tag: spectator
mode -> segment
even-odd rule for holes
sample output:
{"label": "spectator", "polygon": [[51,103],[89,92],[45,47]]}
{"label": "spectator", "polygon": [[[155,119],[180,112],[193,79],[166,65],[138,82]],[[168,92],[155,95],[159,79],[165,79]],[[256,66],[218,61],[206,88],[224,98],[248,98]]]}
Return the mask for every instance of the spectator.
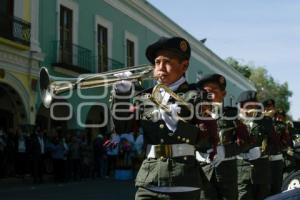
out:
{"label": "spectator", "polygon": [[4,159],[6,163],[5,166],[5,172],[7,176],[15,176],[15,160],[16,154],[15,150],[16,146],[15,141],[15,136],[13,128],[10,128],[7,134],[6,144],[5,153],[5,157]]}
{"label": "spectator", "polygon": [[92,146],[90,138],[84,133],[83,132],[81,136],[82,141],[80,149],[81,151],[81,161],[82,167],[81,165],[82,172],[81,177],[84,178],[90,178],[92,174],[93,170],[93,146]]}
{"label": "spectator", "polygon": [[113,131],[110,137],[110,139],[113,145],[110,145],[106,150],[108,163],[107,172],[107,177],[112,176],[115,170],[116,166],[117,159],[119,152],[119,146],[117,145],[120,141],[120,136]]}
{"label": "spectator", "polygon": [[107,157],[104,146],[103,147],[104,142],[104,138],[102,134],[98,134],[94,141],[94,147],[95,165],[95,171],[99,178],[106,176],[107,166]]}
{"label": "spectator", "polygon": [[32,160],[32,173],[34,181],[34,183],[41,183],[43,182],[44,164],[45,150],[46,144],[46,140],[44,136],[43,131],[39,128],[41,127],[37,127],[34,134],[32,135],[30,143],[30,153]]}
{"label": "spectator", "polygon": [[5,174],[4,172],[5,166],[5,158],[4,160],[5,156],[6,142],[6,135],[2,128],[0,128],[0,178],[3,178]]}
{"label": "spectator", "polygon": [[133,167],[136,172],[139,169],[142,162],[145,156],[144,139],[143,135],[143,131],[141,127],[138,132],[138,134],[134,144],[134,147],[135,153]]}
{"label": "spectator", "polygon": [[18,175],[22,178],[24,178],[24,176],[28,170],[28,154],[29,140],[27,135],[24,131],[19,128],[17,129],[16,146],[16,169],[17,175]]}
{"label": "spectator", "polygon": [[134,144],[135,148],[136,154],[139,156],[143,154],[144,148],[143,149],[144,144],[143,131],[141,127],[139,130],[139,132]]}
{"label": "spectator", "polygon": [[68,150],[64,142],[63,138],[55,137],[52,143],[48,147],[51,153],[53,161],[54,179],[57,182],[61,182],[65,181],[65,162],[64,164],[65,158],[66,153],[67,155]]}
{"label": "spectator", "polygon": [[71,174],[71,178],[76,181],[76,180],[80,180],[81,168],[80,151],[80,145],[81,147],[80,139],[76,136],[75,135],[71,137],[71,141],[69,149],[69,154]]}
{"label": "spectator", "polygon": [[134,138],[133,133],[123,133],[125,134],[121,134],[120,138],[119,151],[118,164],[119,162],[118,167],[124,169],[130,169],[132,166],[132,161],[134,149]]}

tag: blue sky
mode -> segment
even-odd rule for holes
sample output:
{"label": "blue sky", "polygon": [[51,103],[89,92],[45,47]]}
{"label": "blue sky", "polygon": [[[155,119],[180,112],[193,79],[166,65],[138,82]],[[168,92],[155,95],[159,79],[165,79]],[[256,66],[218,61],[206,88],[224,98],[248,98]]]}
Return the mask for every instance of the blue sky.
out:
{"label": "blue sky", "polygon": [[291,105],[290,114],[296,119],[300,119],[300,18],[300,1],[294,0],[253,0],[249,1],[235,0],[147,0],[154,6],[179,25],[198,39],[208,38],[205,45],[222,58],[226,58],[231,56],[246,64],[251,62],[258,66],[264,66],[275,80],[281,83],[287,82],[294,95],[290,99]]}

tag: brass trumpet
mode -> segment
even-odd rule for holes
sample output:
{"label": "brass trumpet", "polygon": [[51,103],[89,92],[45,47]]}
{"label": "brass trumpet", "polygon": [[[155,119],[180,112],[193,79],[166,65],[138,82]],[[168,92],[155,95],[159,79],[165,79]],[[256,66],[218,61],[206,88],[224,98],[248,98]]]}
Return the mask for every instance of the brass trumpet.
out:
{"label": "brass trumpet", "polygon": [[[41,68],[39,78],[39,84],[41,97],[43,104],[46,108],[49,108],[53,99],[54,95],[60,94],[70,90],[79,89],[86,89],[98,87],[109,86],[119,81],[126,80],[134,82],[149,79],[154,79],[153,74],[153,66],[149,65],[141,65],[139,66],[129,67],[125,69],[124,68],[110,71],[102,73],[90,74],[83,75],[76,78],[66,78],[50,76],[48,72],[47,68],[43,67]],[[128,77],[124,78],[117,76],[123,73],[129,73],[131,74]]]}
{"label": "brass trumpet", "polygon": [[263,114],[266,118],[267,117],[273,118],[276,112],[276,110],[274,109],[269,109],[271,110],[267,110],[263,112]]}
{"label": "brass trumpet", "polygon": [[[153,89],[150,98],[151,101],[158,105],[167,112],[169,113],[171,112],[167,106],[168,102],[168,101],[165,100],[170,98],[168,98],[164,99],[165,96],[174,98],[175,101],[180,103],[178,104],[184,106],[190,111],[191,111],[190,105],[183,99],[166,86],[162,84],[157,84]],[[163,96],[162,94],[162,90],[164,94]]]}
{"label": "brass trumpet", "polygon": [[261,110],[255,109],[251,109],[247,111],[246,110],[247,115],[251,117],[257,117],[261,116],[261,115],[265,117],[269,117],[272,118],[275,114],[275,110],[271,109],[273,110],[267,110],[262,112],[258,112]]}

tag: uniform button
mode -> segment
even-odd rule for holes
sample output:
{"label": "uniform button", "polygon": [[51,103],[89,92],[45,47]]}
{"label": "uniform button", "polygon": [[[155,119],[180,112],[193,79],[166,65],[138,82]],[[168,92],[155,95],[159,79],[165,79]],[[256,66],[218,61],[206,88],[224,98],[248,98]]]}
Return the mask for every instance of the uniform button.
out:
{"label": "uniform button", "polygon": [[191,141],[188,139],[186,139],[186,143],[189,143]]}
{"label": "uniform button", "polygon": [[184,160],[187,160],[187,158],[188,157],[184,156]]}
{"label": "uniform button", "polygon": [[176,138],[179,140],[182,138],[179,136]]}
{"label": "uniform button", "polygon": [[164,127],[164,124],[160,124],[159,127],[161,129],[165,128]]}
{"label": "uniform button", "polygon": [[175,134],[173,132],[169,132],[168,134],[169,136],[173,136]]}
{"label": "uniform button", "polygon": [[163,143],[164,143],[164,139],[160,139],[160,142]]}
{"label": "uniform button", "polygon": [[186,139],[184,138],[182,138],[182,140],[184,143]]}

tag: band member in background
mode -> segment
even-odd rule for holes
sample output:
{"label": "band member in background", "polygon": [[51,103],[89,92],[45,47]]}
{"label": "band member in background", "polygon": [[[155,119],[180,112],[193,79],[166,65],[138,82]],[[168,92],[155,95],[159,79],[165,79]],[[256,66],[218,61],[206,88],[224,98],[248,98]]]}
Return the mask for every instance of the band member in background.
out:
{"label": "band member in background", "polygon": [[272,131],[272,121],[263,117],[263,106],[258,101],[256,95],[258,94],[254,91],[246,91],[241,93],[238,99],[239,106],[240,110],[240,118],[242,123],[247,127],[249,134],[249,141],[247,145],[244,145],[243,151],[238,156],[239,161],[238,162],[238,179],[239,199],[256,199],[258,200],[265,199],[269,193],[270,179],[270,168],[268,154],[268,140],[269,136]]}
{"label": "band member in background", "polygon": [[283,177],[283,170],[284,166],[283,151],[287,149],[289,142],[289,134],[287,126],[285,123],[285,113],[281,111],[276,113],[276,108],[274,99],[268,99],[263,102],[264,107],[265,111],[265,117],[270,117],[273,121],[273,130],[268,140],[268,143],[270,155],[269,157],[270,163],[270,171],[271,175],[270,195],[273,195],[281,192],[282,183]]}
{"label": "band member in background", "polygon": [[[137,190],[135,198],[139,200],[146,199],[199,199],[200,190],[202,186],[202,182],[204,178],[201,174],[201,170],[199,164],[195,158],[195,146],[199,144],[205,145],[206,137],[205,132],[199,128],[197,120],[191,119],[182,120],[182,118],[190,115],[192,111],[167,95],[164,90],[160,90],[160,95],[164,97],[169,111],[164,110],[160,106],[156,106],[148,97],[152,92],[152,88],[142,92],[137,97],[140,102],[135,109],[130,109],[130,105],[127,106],[128,111],[134,110],[138,111],[139,124],[143,128],[144,136],[144,141],[146,148],[146,157],[141,166],[135,181]],[[179,37],[164,38],[164,37],[147,47],[146,54],[147,59],[154,65],[154,76],[157,77],[157,83],[164,85],[177,94],[180,93],[182,98],[187,102],[193,103],[198,102],[194,97],[198,99],[196,90],[191,90],[185,78],[185,73],[188,69],[191,50],[188,41]],[[114,104],[121,102],[129,102],[129,98],[124,98],[125,95],[132,92],[132,85],[126,81],[122,81],[114,86]],[[118,108],[127,108],[121,105],[113,107],[114,119],[117,134],[126,131],[119,128],[125,127],[124,123],[129,125],[128,120],[116,119],[120,116],[124,117],[126,114],[122,113],[118,116]],[[207,129],[216,130],[216,127],[207,127]],[[127,117],[133,113],[127,113]]]}
{"label": "band member in background", "polygon": [[[237,153],[236,132],[237,130],[235,121],[237,114],[236,108],[232,107],[224,107],[223,103],[226,95],[226,81],[225,77],[219,74],[211,74],[204,77],[197,83],[199,88],[203,89],[209,93],[213,95],[213,108],[212,116],[217,120],[218,128],[218,140],[217,146],[218,152],[215,156],[211,163],[207,158],[202,162],[203,168],[205,172],[208,177],[210,182],[208,187],[211,188],[209,194],[203,194],[205,199],[224,199],[233,200],[237,199],[238,195],[237,180],[237,166],[236,157]],[[205,163],[205,161],[209,161],[209,163]],[[204,155],[203,152],[199,155]]]}

